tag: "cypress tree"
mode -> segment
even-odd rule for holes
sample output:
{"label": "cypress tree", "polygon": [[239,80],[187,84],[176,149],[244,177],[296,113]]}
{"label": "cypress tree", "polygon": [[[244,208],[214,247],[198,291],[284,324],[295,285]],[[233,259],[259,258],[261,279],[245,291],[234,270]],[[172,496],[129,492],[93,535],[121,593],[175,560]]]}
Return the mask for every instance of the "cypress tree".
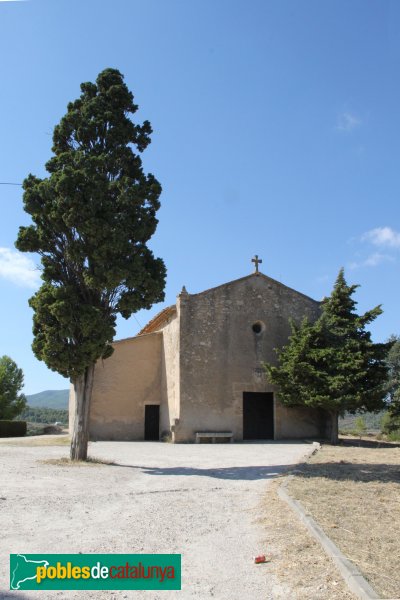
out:
{"label": "cypress tree", "polygon": [[37,252],[41,257],[43,284],[29,302],[33,310],[33,353],[50,368],[71,379],[75,389],[76,405],[71,447],[71,459],[82,460],[87,458],[89,412],[95,362],[111,355],[117,314],[127,318],[137,311],[164,299],[165,271],[163,260],[155,257],[146,244],[156,230],[161,186],[153,175],[144,173],[140,155],[150,142],[151,126],[147,120],[140,125],[134,123],[131,118],[138,108],[119,71],[107,68],[99,74],[95,83],[82,83],[80,97],[68,105],[66,113],[54,130],[52,156],[45,166],[50,176],[43,179],[30,175],[23,182],[25,211],[31,216],[33,224],[20,228],[16,246],[22,252]]}

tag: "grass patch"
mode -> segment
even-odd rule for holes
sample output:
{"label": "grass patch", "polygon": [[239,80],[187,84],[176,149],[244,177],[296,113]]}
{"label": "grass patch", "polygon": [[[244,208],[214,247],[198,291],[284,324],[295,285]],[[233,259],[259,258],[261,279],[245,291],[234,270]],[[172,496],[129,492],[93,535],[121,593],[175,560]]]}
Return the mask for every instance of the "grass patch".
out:
{"label": "grass patch", "polygon": [[14,438],[10,439],[4,438],[0,439],[0,445],[19,446],[25,447],[48,446],[66,446],[70,445],[71,441],[69,435],[41,435],[36,437],[29,436],[22,438]]}
{"label": "grass patch", "polygon": [[384,448],[379,442],[367,442],[361,443],[347,440],[338,446],[323,445],[321,451],[312,456],[307,463],[299,465],[289,483],[288,490],[292,496],[301,502],[328,535],[348,558],[355,563],[381,598],[399,598],[400,578],[397,561],[400,553],[400,446],[385,444]]}

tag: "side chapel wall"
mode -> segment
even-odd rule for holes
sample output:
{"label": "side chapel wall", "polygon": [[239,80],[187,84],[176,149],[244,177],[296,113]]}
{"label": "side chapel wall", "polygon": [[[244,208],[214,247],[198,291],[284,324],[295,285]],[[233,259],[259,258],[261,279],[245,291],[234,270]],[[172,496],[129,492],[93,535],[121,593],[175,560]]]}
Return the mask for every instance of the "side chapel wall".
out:
{"label": "side chapel wall", "polygon": [[90,418],[90,438],[96,440],[144,440],[144,416],[146,404],[157,404],[161,405],[160,411],[161,415],[163,411],[162,400],[162,334],[157,332],[137,337],[113,342],[114,352],[110,358],[96,363]]}

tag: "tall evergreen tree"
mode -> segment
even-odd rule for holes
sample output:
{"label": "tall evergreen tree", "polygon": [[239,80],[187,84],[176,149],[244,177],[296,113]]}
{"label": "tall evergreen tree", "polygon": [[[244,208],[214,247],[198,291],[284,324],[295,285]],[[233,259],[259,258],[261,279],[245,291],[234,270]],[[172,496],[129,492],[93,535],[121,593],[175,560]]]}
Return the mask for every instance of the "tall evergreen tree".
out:
{"label": "tall evergreen tree", "polygon": [[23,182],[25,211],[32,217],[33,225],[20,228],[16,246],[20,251],[37,253],[41,256],[43,285],[29,301],[34,313],[34,354],[52,369],[71,379],[75,389],[76,402],[75,419],[71,448],[71,459],[87,459],[88,421],[95,362],[111,355],[117,313],[125,318],[164,299],[165,269],[163,261],[155,257],[146,244],[156,230],[161,186],[153,175],[143,173],[140,154],[150,142],[151,127],[148,121],[138,126],[131,119],[137,108],[120,72],[114,69],[106,69],[98,75],[96,83],[82,83],[80,98],[68,104],[67,112],[55,128],[53,136],[53,155],[46,165],[49,176],[42,180],[30,174]]}
{"label": "tall evergreen tree", "polygon": [[388,348],[387,344],[376,344],[372,342],[370,333],[365,328],[383,312],[380,305],[362,315],[357,315],[355,311],[356,303],[352,297],[358,285],[347,286],[342,269],[338,276],[331,296],[322,301],[321,314],[317,321],[311,324],[306,318],[299,324],[291,323],[292,333],[287,346],[277,351],[279,366],[269,364],[265,365],[269,381],[279,386],[279,399],[285,404],[293,406],[305,406],[324,409],[330,414],[331,428],[331,443],[338,443],[338,416],[347,411],[353,414],[357,411],[375,411],[383,409],[387,386],[387,368],[385,360]]}

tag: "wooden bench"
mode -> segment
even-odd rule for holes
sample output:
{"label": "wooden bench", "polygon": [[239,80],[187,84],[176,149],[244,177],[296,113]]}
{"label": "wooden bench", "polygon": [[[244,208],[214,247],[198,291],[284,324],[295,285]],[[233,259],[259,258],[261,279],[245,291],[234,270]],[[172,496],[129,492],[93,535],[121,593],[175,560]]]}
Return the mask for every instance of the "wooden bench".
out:
{"label": "wooden bench", "polygon": [[210,438],[212,439],[212,443],[216,443],[216,438],[230,438],[230,442],[233,443],[234,441],[233,433],[231,432],[196,432],[196,443],[200,443],[200,439],[203,438]]}

